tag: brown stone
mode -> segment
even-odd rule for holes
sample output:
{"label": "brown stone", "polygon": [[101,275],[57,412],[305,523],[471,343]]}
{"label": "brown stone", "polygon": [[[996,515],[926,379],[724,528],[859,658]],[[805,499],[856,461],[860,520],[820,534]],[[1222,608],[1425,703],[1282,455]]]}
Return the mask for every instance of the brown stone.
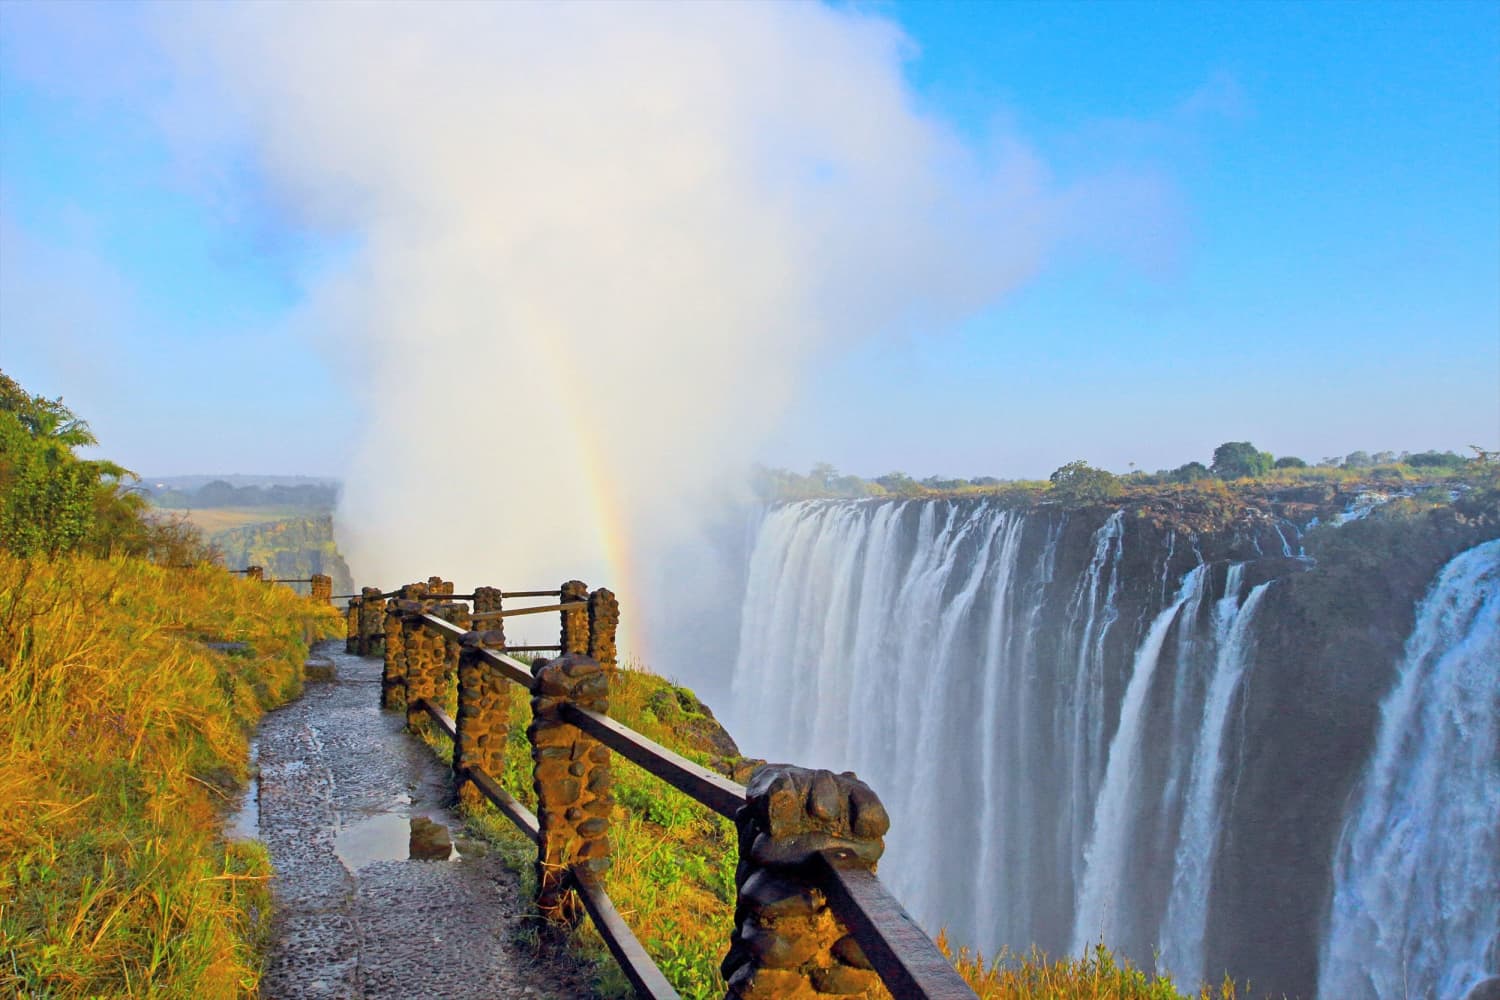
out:
{"label": "brown stone", "polygon": [[813,969],[810,976],[813,987],[818,993],[844,996],[861,995],[887,995],[879,978],[874,972],[843,965],[828,966]]}

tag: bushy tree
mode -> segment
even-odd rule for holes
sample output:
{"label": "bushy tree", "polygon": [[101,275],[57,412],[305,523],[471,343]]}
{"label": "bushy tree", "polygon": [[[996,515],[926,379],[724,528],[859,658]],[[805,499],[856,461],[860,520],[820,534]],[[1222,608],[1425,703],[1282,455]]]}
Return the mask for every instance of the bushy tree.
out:
{"label": "bushy tree", "polygon": [[1190,461],[1166,474],[1167,481],[1175,483],[1189,483],[1211,478],[1212,474],[1208,468],[1198,461]]}
{"label": "bushy tree", "polygon": [[1461,456],[1450,451],[1446,452],[1438,452],[1434,450],[1407,455],[1404,459],[1405,463],[1413,467],[1422,468],[1459,468],[1466,464],[1466,460]]}
{"label": "bushy tree", "polygon": [[919,495],[925,492],[921,484],[905,473],[900,471],[894,471],[873,480],[891,494],[911,496]]}
{"label": "bushy tree", "polygon": [[1308,464],[1305,460],[1294,456],[1283,456],[1276,459],[1273,467],[1279,469],[1286,468],[1306,468]]}
{"label": "bushy tree", "polygon": [[1343,463],[1344,468],[1368,468],[1375,464],[1374,460],[1368,452],[1361,450],[1357,450],[1345,456]]}
{"label": "bushy tree", "polygon": [[1259,451],[1251,442],[1226,442],[1215,448],[1211,470],[1213,474],[1223,479],[1253,478],[1265,475],[1273,467],[1274,459],[1270,452]]}
{"label": "bushy tree", "polygon": [[1082,460],[1076,460],[1057,469],[1049,477],[1052,487],[1052,494],[1065,501],[1082,502],[1099,502],[1120,494],[1121,488],[1118,477],[1108,471],[1092,467]]}
{"label": "bushy tree", "polygon": [[73,449],[96,443],[87,423],[74,414],[58,399],[30,395],[12,379],[0,372],[0,546],[23,558],[50,557],[79,548],[102,556],[114,553],[151,555],[164,534],[146,515],[145,499],[126,489],[125,482],[134,475],[110,461],[81,459]]}

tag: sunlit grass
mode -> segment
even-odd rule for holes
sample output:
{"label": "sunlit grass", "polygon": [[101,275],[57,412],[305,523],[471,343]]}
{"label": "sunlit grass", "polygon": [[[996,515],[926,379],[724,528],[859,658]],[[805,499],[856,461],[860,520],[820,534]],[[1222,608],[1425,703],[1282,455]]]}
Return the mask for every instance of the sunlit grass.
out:
{"label": "sunlit grass", "polygon": [[1087,954],[1075,959],[1051,959],[1035,949],[1023,957],[1006,952],[989,961],[967,948],[952,950],[943,932],[937,938],[938,946],[983,1000],[1235,1000],[1240,994],[1234,981],[1226,977],[1217,987],[1203,985],[1195,992],[1183,993],[1168,976],[1154,976],[1115,957],[1103,943],[1096,944]]}
{"label": "sunlit grass", "polygon": [[[248,732],[263,711],[298,694],[307,639],[337,633],[339,618],[282,588],[242,581],[218,569],[166,569],[135,560],[66,558],[53,562],[23,562],[0,552],[0,803],[0,995],[47,997],[141,996],[226,997],[255,995],[268,908],[268,860],[259,844],[225,844],[219,828],[235,787],[245,779]],[[217,639],[247,643],[246,650],[226,654],[203,644]]]}

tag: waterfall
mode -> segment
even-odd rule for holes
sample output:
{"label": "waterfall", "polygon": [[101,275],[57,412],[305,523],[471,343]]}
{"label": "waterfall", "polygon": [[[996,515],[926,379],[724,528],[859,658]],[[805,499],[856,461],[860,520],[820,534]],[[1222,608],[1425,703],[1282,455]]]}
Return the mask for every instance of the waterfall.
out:
{"label": "waterfall", "polygon": [[1352,999],[1414,997],[1460,1000],[1475,983],[1500,971],[1500,539],[1463,551],[1443,568],[1420,607],[1395,686],[1382,705],[1376,747],[1355,802],[1347,818],[1334,857],[1334,889],[1318,978],[1320,996]]}
{"label": "waterfall", "polygon": [[[881,796],[893,818],[881,876],[925,928],[993,955],[1003,950],[1073,954],[1099,940],[1138,965],[1169,972],[1186,989],[1229,971],[1271,991],[1310,995],[1320,974],[1325,998],[1454,996],[1500,964],[1500,734],[1499,541],[1452,559],[1422,603],[1401,664],[1372,662],[1354,677],[1299,673],[1297,624],[1326,584],[1286,582],[1309,568],[1296,526],[1270,524],[1261,543],[1234,533],[1202,536],[1108,509],[1008,508],[992,500],[883,499],[797,502],[768,509],[750,551],[728,722],[746,754],[859,773]],[[1289,978],[1269,983],[1238,949],[1273,923],[1308,928],[1270,956],[1267,968]],[[1333,712],[1338,758],[1306,759],[1278,734],[1317,734],[1324,713]],[[1312,863],[1338,841],[1333,880],[1319,884]],[[1276,909],[1290,877],[1306,888],[1292,908]],[[1384,695],[1379,736],[1352,723],[1374,717]],[[1324,941],[1317,909],[1332,896]],[[1304,680],[1319,700],[1297,702]],[[1298,825],[1311,812],[1322,826]],[[1308,788],[1334,790],[1315,801]]]}
{"label": "waterfall", "polygon": [[1243,566],[1232,566],[1225,594],[1217,609],[1219,645],[1207,694],[1189,781],[1169,900],[1159,939],[1164,965],[1180,982],[1190,984],[1214,978],[1206,970],[1203,945],[1206,932],[1211,877],[1218,845],[1221,816],[1220,790],[1223,767],[1221,756],[1231,707],[1248,664],[1251,630],[1255,611],[1271,583],[1262,583],[1253,589],[1242,605],[1237,605]]}
{"label": "waterfall", "polygon": [[1071,952],[1079,954],[1101,939],[1113,943],[1123,939],[1130,916],[1126,865],[1138,812],[1136,803],[1143,790],[1138,787],[1146,728],[1147,696],[1168,634],[1182,608],[1191,601],[1201,600],[1205,574],[1201,565],[1189,572],[1172,604],[1156,617],[1135,657],[1134,666],[1125,695],[1119,726],[1110,745],[1107,773],[1095,812],[1093,831],[1084,853],[1085,875],[1079,897]]}

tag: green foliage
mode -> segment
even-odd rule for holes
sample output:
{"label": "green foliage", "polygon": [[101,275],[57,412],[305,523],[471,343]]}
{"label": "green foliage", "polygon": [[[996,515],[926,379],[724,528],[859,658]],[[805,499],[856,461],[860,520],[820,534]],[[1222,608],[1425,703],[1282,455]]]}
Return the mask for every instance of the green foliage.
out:
{"label": "green foliage", "polygon": [[1167,481],[1175,483],[1190,483],[1209,479],[1213,476],[1209,469],[1200,462],[1191,461],[1171,471],[1166,477]]}
{"label": "green foliage", "polygon": [[1259,451],[1251,442],[1227,442],[1218,446],[1215,450],[1211,467],[1213,474],[1223,479],[1255,478],[1263,476],[1271,470],[1274,464],[1274,457],[1268,452]]}
{"label": "green foliage", "polygon": [[1465,458],[1451,451],[1441,452],[1433,450],[1406,455],[1403,460],[1406,464],[1415,468],[1450,469],[1460,469],[1468,462]]}
{"label": "green foliage", "polygon": [[73,450],[96,443],[88,425],[64,406],[62,400],[29,395],[16,382],[0,372],[0,548],[22,558],[54,558],[73,551],[99,556],[130,555],[179,566],[214,561],[215,554],[188,524],[150,515],[144,498],[125,482],[134,475],[111,461],[80,459]]}
{"label": "green foliage", "polygon": [[1279,469],[1293,468],[1298,469],[1307,468],[1308,464],[1305,460],[1294,456],[1283,456],[1276,459],[1274,464],[1274,468]]}
{"label": "green foliage", "polygon": [[1049,478],[1052,485],[1051,494],[1064,501],[1086,503],[1103,501],[1120,493],[1121,487],[1118,477],[1104,470],[1093,468],[1080,459],[1065,465],[1054,471]]}

